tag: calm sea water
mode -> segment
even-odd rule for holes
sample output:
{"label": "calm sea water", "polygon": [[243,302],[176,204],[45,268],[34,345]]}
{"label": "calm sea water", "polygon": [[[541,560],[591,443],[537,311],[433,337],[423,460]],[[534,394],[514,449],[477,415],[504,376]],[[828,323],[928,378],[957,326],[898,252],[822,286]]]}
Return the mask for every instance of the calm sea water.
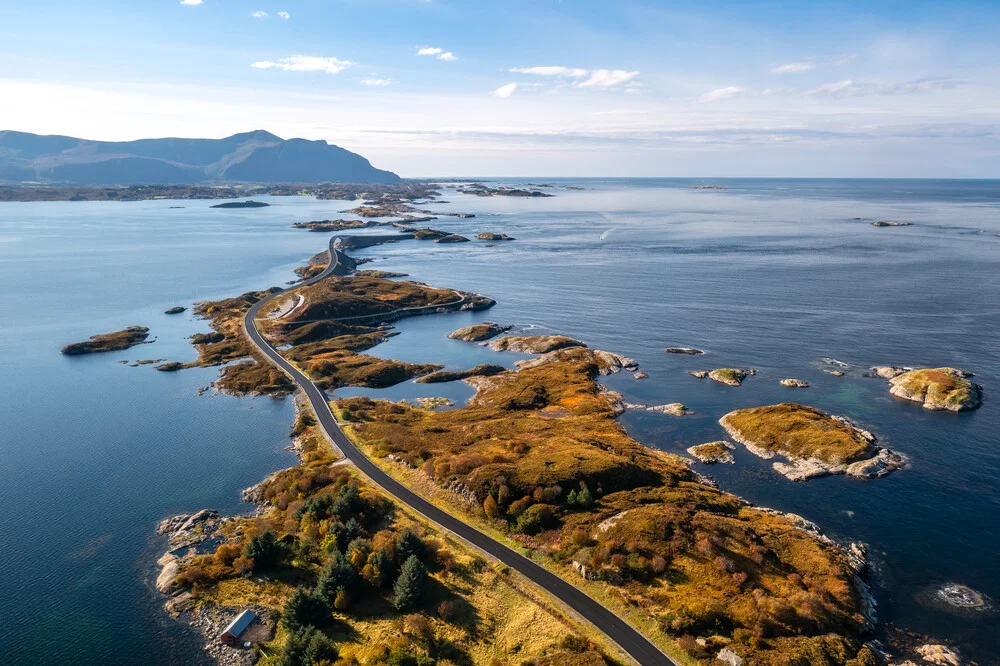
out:
{"label": "calm sea water", "polygon": [[[365,249],[374,267],[403,272],[428,283],[486,293],[499,302],[492,311],[416,318],[397,323],[401,334],[373,351],[381,356],[460,367],[519,358],[444,338],[454,328],[484,319],[577,336],[591,345],[635,357],[651,377],[640,382],[623,373],[606,381],[634,403],[684,402],[697,413],[683,418],[631,412],[622,419],[635,438],[672,453],[724,435],[716,420],[730,409],[794,399],[858,420],[911,460],[910,467],[873,483],[833,477],[795,485],[740,448],[735,466],[700,467],[727,489],[757,503],[793,511],[819,523],[833,538],[867,541],[876,561],[881,619],[956,644],[980,663],[994,663],[998,616],[958,617],[918,603],[920,591],[948,580],[967,584],[1000,600],[1000,492],[997,488],[1000,366],[995,334],[1000,325],[1000,181],[591,180],[552,182],[554,198],[528,200],[466,197],[446,188],[434,210],[477,213],[474,219],[442,218],[435,226],[460,233],[505,232],[519,239],[514,243],[442,245],[406,242]],[[290,401],[243,400],[195,392],[214,378],[214,369],[167,374],[120,364],[121,359],[194,357],[184,338],[206,326],[189,315],[163,316],[166,307],[282,283],[303,260],[324,247],[328,236],[288,229],[291,222],[335,216],[347,203],[275,198],[271,209],[212,211],[206,202],[8,204],[0,208],[0,276],[5,281],[9,316],[0,321],[3,414],[0,429],[0,652],[12,663],[167,663],[171,649],[199,659],[197,640],[163,614],[150,581],[162,543],[151,535],[158,518],[207,506],[238,512],[238,490],[294,460],[283,448],[291,418]],[[858,364],[953,365],[973,371],[986,390],[983,408],[970,414],[937,414],[891,398],[883,380],[828,376],[818,366],[824,356]],[[62,344],[132,324],[149,325],[157,341],[122,352],[67,359],[56,353]],[[465,385],[406,385],[370,393],[395,399],[442,394],[460,403],[472,393]],[[740,389],[696,380],[686,371],[721,366],[758,368]],[[664,346],[705,348],[702,358],[666,355]],[[777,384],[785,376],[806,379],[811,388],[795,392]],[[911,220],[913,227],[874,228],[873,219]],[[724,185],[726,190],[691,190],[702,183]]]}

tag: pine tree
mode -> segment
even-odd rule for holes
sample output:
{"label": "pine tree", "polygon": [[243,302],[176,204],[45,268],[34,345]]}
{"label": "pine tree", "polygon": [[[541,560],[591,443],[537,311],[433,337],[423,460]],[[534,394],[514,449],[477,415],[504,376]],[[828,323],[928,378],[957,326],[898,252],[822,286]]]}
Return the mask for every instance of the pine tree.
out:
{"label": "pine tree", "polygon": [[282,609],[282,618],[285,624],[292,630],[308,626],[319,627],[326,626],[329,622],[332,610],[328,602],[318,594],[309,592],[299,586]]}
{"label": "pine tree", "polygon": [[336,552],[327,563],[321,572],[316,585],[316,592],[322,596],[329,602],[333,603],[339,590],[344,590],[351,594],[356,590],[358,581],[355,570],[345,556],[341,552]]}
{"label": "pine tree", "polygon": [[267,530],[251,538],[244,550],[244,555],[254,561],[254,570],[266,570],[275,568],[285,556],[286,550],[284,545],[272,530]]}
{"label": "pine tree", "polygon": [[567,506],[573,507],[578,504],[578,496],[576,490],[571,490],[568,494],[566,498],[566,502]]}
{"label": "pine tree", "polygon": [[594,500],[589,488],[585,487],[579,492],[577,498],[577,502],[580,507],[584,508],[588,508],[593,504]]}
{"label": "pine tree", "polygon": [[328,638],[314,627],[307,626],[296,630],[290,634],[283,648],[279,658],[279,666],[310,666],[322,662],[334,662],[339,656],[336,648]]}
{"label": "pine tree", "polygon": [[414,555],[410,555],[404,562],[394,586],[392,602],[394,607],[398,610],[404,610],[412,608],[417,604],[426,582],[427,572],[420,560]]}
{"label": "pine tree", "polygon": [[425,547],[421,539],[410,529],[408,528],[402,530],[397,538],[395,546],[397,561],[405,563],[410,556],[423,557],[425,553]]}

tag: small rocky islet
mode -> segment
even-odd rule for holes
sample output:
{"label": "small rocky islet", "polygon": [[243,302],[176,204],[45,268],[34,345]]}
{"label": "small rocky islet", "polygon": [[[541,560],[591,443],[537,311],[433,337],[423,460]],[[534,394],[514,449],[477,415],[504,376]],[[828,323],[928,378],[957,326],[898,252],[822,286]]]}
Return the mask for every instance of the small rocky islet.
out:
{"label": "small rocky islet", "polygon": [[504,326],[490,322],[484,322],[455,330],[447,336],[451,339],[469,342],[479,342],[491,339],[511,329],[511,326]]}
{"label": "small rocky islet", "polygon": [[700,461],[705,464],[727,463],[732,464],[734,460],[729,450],[736,448],[726,440],[720,440],[719,441],[711,442],[693,446],[686,449],[688,453]]}
{"label": "small rocky islet", "polygon": [[490,241],[512,241],[516,240],[515,238],[502,233],[482,232],[476,235],[477,240]]}
{"label": "small rocky islet", "polygon": [[88,340],[80,342],[68,344],[61,349],[61,353],[67,355],[79,355],[124,350],[136,345],[145,343],[149,335],[149,328],[141,326],[131,326],[123,330],[91,336]]}
{"label": "small rocky islet", "polygon": [[802,481],[821,476],[843,474],[862,479],[879,478],[903,466],[905,461],[900,455],[876,444],[877,438],[870,432],[859,427],[844,417],[833,416],[809,406],[788,402],[775,405],[735,410],[722,417],[719,422],[733,439],[761,458],[770,459],[779,454],[790,462],[774,462],[774,469],[793,481]]}

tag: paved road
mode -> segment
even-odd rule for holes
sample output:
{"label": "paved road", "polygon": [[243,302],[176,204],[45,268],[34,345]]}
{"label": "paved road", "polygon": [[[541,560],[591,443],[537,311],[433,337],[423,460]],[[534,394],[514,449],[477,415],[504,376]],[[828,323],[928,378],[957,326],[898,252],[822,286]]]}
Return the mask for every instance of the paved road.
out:
{"label": "paved road", "polygon": [[[522,574],[560,600],[598,628],[643,666],[655,666],[677,664],[641,634],[619,617],[577,588],[546,569],[423,499],[385,473],[360,451],[342,431],[334,418],[324,392],[283,357],[264,337],[256,327],[255,320],[262,307],[276,295],[258,302],[246,314],[244,320],[245,330],[252,343],[268,358],[288,374],[305,393],[323,430],[347,458],[365,475],[392,495],[435,523],[465,540]],[[295,286],[311,284],[344,270],[339,263],[339,251],[334,248],[335,237],[330,244],[331,263],[322,273]]]}

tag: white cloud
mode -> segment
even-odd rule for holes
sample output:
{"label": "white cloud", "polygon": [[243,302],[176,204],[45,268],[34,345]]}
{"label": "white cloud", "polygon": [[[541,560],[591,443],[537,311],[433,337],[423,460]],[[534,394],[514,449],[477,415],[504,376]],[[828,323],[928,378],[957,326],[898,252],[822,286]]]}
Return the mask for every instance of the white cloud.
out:
{"label": "white cloud", "polygon": [[806,72],[814,69],[817,65],[813,62],[805,61],[803,62],[796,62],[775,66],[770,68],[771,73],[780,74],[790,74]]}
{"label": "white cloud", "polygon": [[730,86],[718,89],[703,94],[699,99],[700,102],[712,102],[746,94],[746,89],[738,86]]}
{"label": "white cloud", "polygon": [[493,95],[502,98],[508,98],[512,96],[517,89],[517,83],[509,83],[498,88],[490,93]]}
{"label": "white cloud", "polygon": [[417,56],[436,56],[439,60],[450,61],[454,61],[458,59],[454,54],[439,47],[420,47],[417,51]]}
{"label": "white cloud", "polygon": [[639,71],[612,70],[606,69],[599,69],[591,72],[589,78],[575,85],[582,88],[593,87],[607,88],[630,82],[639,75]]}
{"label": "white cloud", "polygon": [[509,71],[516,73],[544,76],[555,76],[573,78],[581,78],[589,74],[588,70],[580,68],[572,68],[557,66],[536,66],[525,68],[513,68]]}
{"label": "white cloud", "polygon": [[268,18],[269,16],[267,12],[259,10],[251,12],[251,17],[258,19]]}
{"label": "white cloud", "polygon": [[193,6],[201,5],[204,0],[180,0],[180,5]]}
{"label": "white cloud", "polygon": [[285,20],[289,20],[290,18],[290,13],[286,11],[279,11],[278,13],[277,11],[277,16]]}
{"label": "white cloud", "polygon": [[524,68],[512,68],[510,72],[532,75],[576,80],[570,85],[580,88],[610,88],[626,84],[633,88],[641,85],[634,79],[639,75],[639,71],[630,71],[614,69],[600,69],[594,70],[557,66],[535,66]]}
{"label": "white cloud", "polygon": [[322,57],[297,55],[273,61],[261,61],[252,63],[252,67],[260,69],[269,69],[274,68],[286,71],[309,72],[324,72],[332,74],[338,73],[355,64],[354,62],[331,57]]}
{"label": "white cloud", "polygon": [[848,79],[842,81],[831,83],[821,85],[813,89],[807,91],[803,94],[810,95],[836,95],[850,90],[854,85],[853,81]]}
{"label": "white cloud", "polygon": [[392,84],[392,79],[384,78],[379,78],[373,75],[361,80],[361,83],[367,86],[374,87],[381,87],[388,86]]}

